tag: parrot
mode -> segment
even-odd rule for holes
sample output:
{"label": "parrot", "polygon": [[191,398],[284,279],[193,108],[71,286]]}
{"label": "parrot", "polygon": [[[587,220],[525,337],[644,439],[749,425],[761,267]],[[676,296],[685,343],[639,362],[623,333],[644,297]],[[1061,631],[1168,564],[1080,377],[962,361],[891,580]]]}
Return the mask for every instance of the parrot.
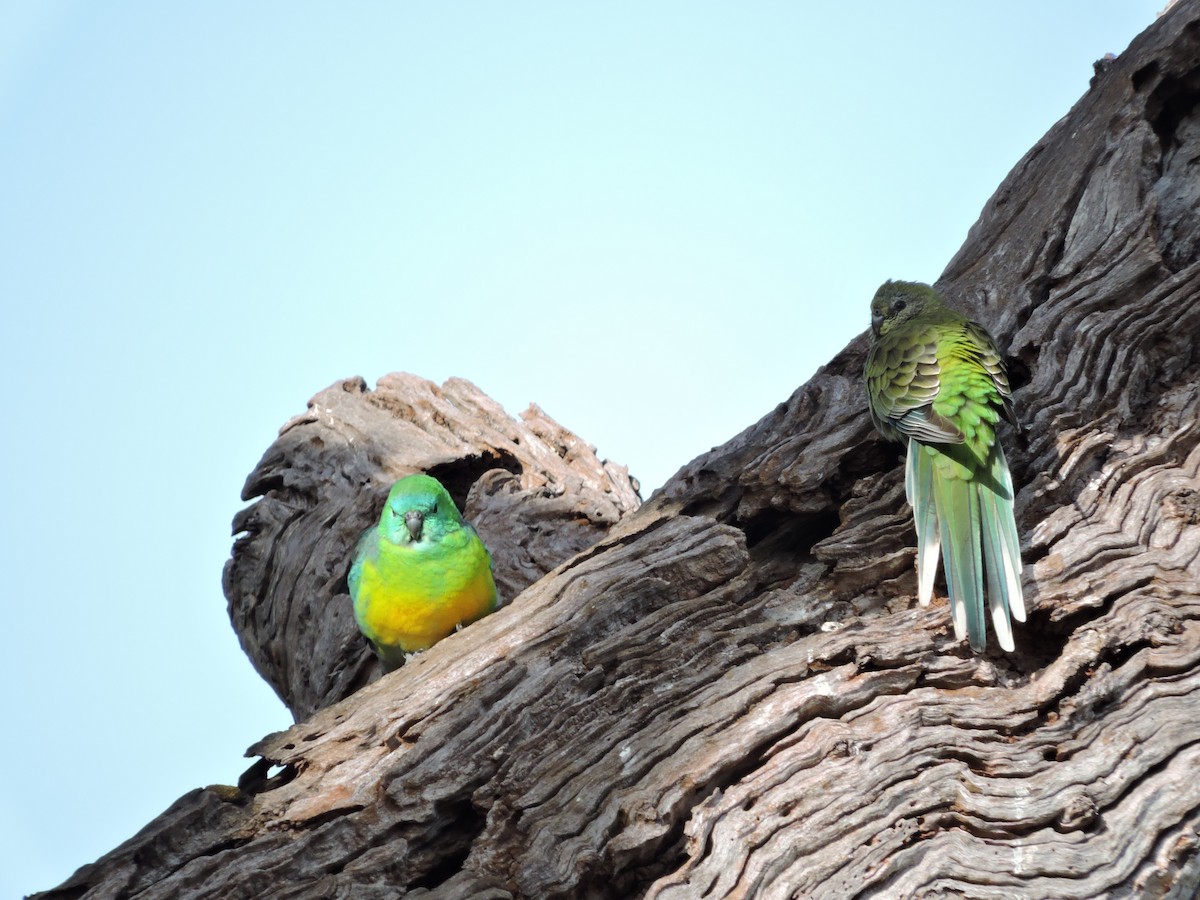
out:
{"label": "parrot", "polygon": [[871,419],[884,437],[907,444],[905,491],[913,512],[917,541],[918,601],[924,606],[930,602],[940,554],[943,559],[956,639],[967,636],[973,652],[984,651],[987,641],[984,607],[984,574],[991,620],[999,645],[1009,653],[1015,649],[1011,620],[1025,622],[1019,541],[1014,515],[1012,477],[996,431],[1001,416],[1017,427],[1007,369],[993,339],[983,327],[947,306],[939,293],[927,284],[887,280],[871,301],[871,343],[864,370]]}
{"label": "parrot", "polygon": [[368,529],[358,542],[347,579],[358,627],[374,648],[386,672],[402,666],[408,654],[424,650],[458,629],[496,610],[498,602],[490,554],[472,526],[464,520],[445,487],[435,478],[425,474],[412,474],[397,481],[390,490],[378,524]]}

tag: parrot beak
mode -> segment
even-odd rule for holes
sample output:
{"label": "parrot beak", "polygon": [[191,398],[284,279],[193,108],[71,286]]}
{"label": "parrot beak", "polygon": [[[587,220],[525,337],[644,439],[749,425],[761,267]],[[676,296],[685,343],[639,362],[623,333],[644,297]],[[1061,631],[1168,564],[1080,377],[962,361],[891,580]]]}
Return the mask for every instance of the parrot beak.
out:
{"label": "parrot beak", "polygon": [[423,511],[414,509],[406,512],[404,517],[406,527],[412,540],[416,541],[420,539],[423,529],[424,515]]}
{"label": "parrot beak", "polygon": [[877,338],[881,333],[881,329],[884,317],[881,313],[872,311],[871,322],[871,328],[873,333]]}

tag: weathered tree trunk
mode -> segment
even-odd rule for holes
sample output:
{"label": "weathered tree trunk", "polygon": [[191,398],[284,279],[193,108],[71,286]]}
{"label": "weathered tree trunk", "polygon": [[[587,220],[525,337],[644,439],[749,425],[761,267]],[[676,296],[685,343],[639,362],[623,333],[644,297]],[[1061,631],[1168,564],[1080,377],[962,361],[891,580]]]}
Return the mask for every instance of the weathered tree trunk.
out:
{"label": "weathered tree trunk", "polygon": [[[627,497],[592,520],[608,536],[527,587],[511,604],[339,702],[307,714],[365,681],[363,648],[347,627],[344,582],[348,548],[399,470],[438,463],[462,475],[457,491],[493,461],[469,440],[458,457],[428,454],[351,427],[355,413],[327,419],[320,440],[340,447],[332,457],[278,443],[247,488],[266,497],[247,516],[227,581],[234,620],[256,664],[306,721],[251,748],[262,759],[237,788],[209,788],[186,795],[141,833],[46,896],[231,897],[851,897],[1194,897],[1200,885],[1200,184],[1200,0],[1180,3],[1099,73],[1089,94],[1015,167],[937,286],[984,322],[1008,350],[1024,437],[1004,433],[1017,486],[1030,622],[1017,630],[1018,652],[978,657],[952,638],[946,605],[916,606],[911,515],[904,503],[899,449],[872,433],[860,378],[866,342],[857,339],[785,403],[732,441],[689,464],[635,514]],[[501,467],[530,478],[533,467],[496,454]],[[597,477],[594,497],[621,491]],[[277,632],[282,609],[301,621]],[[580,491],[562,487],[559,509]]]}
{"label": "weathered tree trunk", "polygon": [[441,387],[412,375],[396,374],[381,378],[374,392],[358,377],[328,387],[309,401],[307,412],[289,421],[246,482],[242,499],[263,498],[234,518],[234,530],[239,536],[223,577],[232,622],[251,661],[299,721],[353,692],[379,673],[379,665],[356,627],[345,580],[357,537],[378,518],[391,484],[401,476],[425,470],[441,480],[492,551],[497,589],[505,602],[560,563],[593,544],[624,515],[639,507],[637,489],[624,468],[597,459],[593,449],[533,406],[516,422],[471,383],[454,378]]}

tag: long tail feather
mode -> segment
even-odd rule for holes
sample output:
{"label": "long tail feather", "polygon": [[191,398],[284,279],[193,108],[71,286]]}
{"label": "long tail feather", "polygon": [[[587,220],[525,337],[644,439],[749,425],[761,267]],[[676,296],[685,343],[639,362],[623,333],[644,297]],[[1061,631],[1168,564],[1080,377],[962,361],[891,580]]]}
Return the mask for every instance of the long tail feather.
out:
{"label": "long tail feather", "polygon": [[982,486],[976,486],[979,495],[981,515],[981,535],[986,573],[988,603],[992,621],[1000,646],[1009,652],[1015,648],[1010,617],[1010,600],[1008,577],[1009,563],[1002,519],[1001,502],[995,493]]}
{"label": "long tail feather", "polygon": [[[995,444],[987,472],[976,472],[976,477],[957,477],[955,459],[910,439],[906,464],[906,496],[913,510],[917,541],[918,597],[923,606],[930,602],[940,555],[945,563],[952,618],[957,638],[967,637],[976,651],[986,648],[986,621],[990,618],[1000,646],[1011,653],[1015,648],[1011,620],[1025,621],[1026,612],[1022,594],[1020,550],[1013,509],[1012,479],[1001,447]],[[986,573],[988,615],[984,611],[984,577]]]}
{"label": "long tail feather", "polygon": [[1014,492],[1011,475],[1003,450],[997,442],[993,459],[993,470],[996,480],[1000,482],[1006,492],[1004,496],[998,498],[999,520],[1003,528],[1005,553],[1005,573],[1008,586],[1008,594],[1010,610],[1013,618],[1021,622],[1026,622],[1026,611],[1023,599],[1022,582],[1021,576],[1022,568],[1019,539],[1015,521],[1014,506]]}
{"label": "long tail feather", "polygon": [[1013,509],[1011,479],[1002,450],[997,444],[993,454],[991,468],[993,477],[990,481],[1007,491],[1007,495],[995,493],[987,483],[978,483],[981,512],[981,537],[987,573],[989,607],[993,624],[1001,647],[1009,652],[1015,648],[1010,619],[1026,620],[1021,583],[1021,563]]}
{"label": "long tail feather", "polygon": [[906,466],[906,495],[914,514],[917,542],[918,595],[921,605],[928,605],[931,601],[940,552],[940,539],[937,512],[933,494],[933,466],[932,457],[917,440],[909,439]]}
{"label": "long tail feather", "polygon": [[950,471],[957,464],[947,459],[936,462],[943,471],[934,471],[933,489],[956,635],[961,639],[965,632],[973,649],[978,651],[986,648],[986,628],[984,612],[983,563],[980,543],[981,527],[980,499],[977,484]]}

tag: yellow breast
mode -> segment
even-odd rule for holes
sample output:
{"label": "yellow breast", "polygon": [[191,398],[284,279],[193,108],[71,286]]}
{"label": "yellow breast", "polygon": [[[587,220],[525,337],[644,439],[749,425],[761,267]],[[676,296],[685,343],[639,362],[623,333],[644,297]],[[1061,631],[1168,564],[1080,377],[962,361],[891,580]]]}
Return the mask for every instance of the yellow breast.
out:
{"label": "yellow breast", "polygon": [[401,547],[386,543],[374,557],[363,561],[355,604],[355,613],[362,631],[381,651],[398,649],[406,653],[427,649],[462,625],[468,624],[495,610],[497,596],[487,551],[474,533],[464,533],[462,540],[441,542],[434,547]]}

